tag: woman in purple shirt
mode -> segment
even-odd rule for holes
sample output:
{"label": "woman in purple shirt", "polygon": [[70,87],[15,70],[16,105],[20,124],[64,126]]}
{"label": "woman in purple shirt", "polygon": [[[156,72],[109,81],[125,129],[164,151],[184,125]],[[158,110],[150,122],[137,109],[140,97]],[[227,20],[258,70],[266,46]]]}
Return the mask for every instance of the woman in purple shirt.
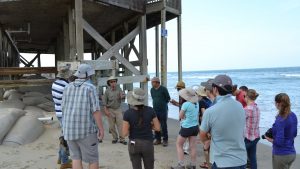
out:
{"label": "woman in purple shirt", "polygon": [[272,132],[273,138],[267,137],[265,138],[272,143],[273,143],[273,169],[289,169],[294,161],[296,157],[296,153],[294,145],[294,140],[297,135],[297,119],[296,115],[292,112],[291,113],[291,108],[290,99],[288,95],[284,93],[279,94],[275,96],[275,101],[276,107],[279,111],[274,124],[273,123]]}

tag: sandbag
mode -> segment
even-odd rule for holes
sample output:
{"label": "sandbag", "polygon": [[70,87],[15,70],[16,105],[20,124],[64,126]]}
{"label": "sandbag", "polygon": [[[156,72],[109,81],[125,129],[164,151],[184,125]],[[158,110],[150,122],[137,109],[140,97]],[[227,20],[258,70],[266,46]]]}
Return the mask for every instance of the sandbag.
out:
{"label": "sandbag", "polygon": [[23,94],[18,92],[15,92],[11,93],[7,100],[22,100]]}
{"label": "sandbag", "polygon": [[33,106],[26,106],[24,109],[25,112],[26,110],[26,115],[28,116],[32,116],[36,118],[40,118],[45,116],[44,115],[46,112],[40,108]]}
{"label": "sandbag", "polygon": [[51,91],[52,85],[44,85],[42,86],[37,86],[31,87],[29,86],[19,87],[18,91],[22,93],[31,92],[39,92],[45,94],[51,94]]}
{"label": "sandbag", "polygon": [[22,110],[18,109],[9,108],[7,109],[0,109],[0,144],[1,144],[3,139],[7,133],[8,133],[15,123],[21,116],[25,115],[26,112]]}
{"label": "sandbag", "polygon": [[27,92],[22,96],[25,97],[44,97],[45,94],[38,92]]}
{"label": "sandbag", "polygon": [[27,114],[23,116],[19,118],[19,119],[12,128],[9,132],[5,137],[2,143],[3,145],[7,145],[14,146],[27,144],[32,142],[39,138],[40,136],[44,131],[45,130],[43,125],[35,116],[27,115]]}
{"label": "sandbag", "polygon": [[17,94],[21,92],[18,92],[18,91],[14,89],[9,89],[11,90],[7,90],[4,92],[3,99],[7,100],[12,94]]}
{"label": "sandbag", "polygon": [[53,101],[53,97],[52,94],[49,94],[45,95],[45,97],[46,98],[51,101]]}
{"label": "sandbag", "polygon": [[48,102],[49,100],[42,96],[43,97],[39,97],[39,96],[37,97],[23,97],[23,103],[28,106],[34,106],[44,103]]}
{"label": "sandbag", "polygon": [[20,100],[16,99],[18,100],[6,100],[2,102],[0,102],[0,109],[8,108],[12,108],[21,109],[21,110],[25,108],[25,104]]}
{"label": "sandbag", "polygon": [[55,112],[55,108],[54,103],[53,101],[48,101],[48,102],[37,105],[37,107],[42,109],[48,112]]}

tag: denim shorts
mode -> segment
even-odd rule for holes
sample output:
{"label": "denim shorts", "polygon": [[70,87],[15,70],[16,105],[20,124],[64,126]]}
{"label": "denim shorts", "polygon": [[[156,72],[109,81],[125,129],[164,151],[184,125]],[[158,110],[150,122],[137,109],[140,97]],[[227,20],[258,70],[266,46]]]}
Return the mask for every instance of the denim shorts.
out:
{"label": "denim shorts", "polygon": [[193,127],[187,128],[185,128],[181,127],[181,129],[179,133],[179,135],[185,138],[193,136],[197,136],[199,132],[199,128],[198,125]]}
{"label": "denim shorts", "polygon": [[68,141],[69,148],[72,160],[81,160],[89,164],[98,163],[99,159],[98,147],[98,143],[97,134],[95,133],[96,134],[91,134],[86,137],[87,138],[76,140]]}

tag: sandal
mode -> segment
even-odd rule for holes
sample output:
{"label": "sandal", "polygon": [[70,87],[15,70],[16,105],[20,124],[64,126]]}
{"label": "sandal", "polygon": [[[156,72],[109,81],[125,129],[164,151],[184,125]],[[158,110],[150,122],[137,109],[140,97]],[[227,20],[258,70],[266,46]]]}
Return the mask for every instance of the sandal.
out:
{"label": "sandal", "polygon": [[204,163],[200,165],[200,168],[208,168],[209,167],[207,163],[206,162],[202,162]]}

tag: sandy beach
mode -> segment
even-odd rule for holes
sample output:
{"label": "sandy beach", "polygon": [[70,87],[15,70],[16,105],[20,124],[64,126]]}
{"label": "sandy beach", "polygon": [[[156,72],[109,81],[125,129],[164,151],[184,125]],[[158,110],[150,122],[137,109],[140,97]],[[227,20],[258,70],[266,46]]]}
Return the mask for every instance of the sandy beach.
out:
{"label": "sandy beach", "polygon": [[[23,146],[14,147],[0,146],[0,169],[54,169],[60,167],[56,163],[57,159],[58,139],[60,132],[57,121],[54,121],[54,123],[50,125],[45,125],[46,130],[40,138],[34,142]],[[119,144],[115,145],[111,144],[111,137],[106,129],[104,143],[99,144],[100,158],[100,164],[99,168],[104,169],[131,169],[131,164],[126,146]],[[169,129],[169,146],[166,148],[159,146],[155,147],[155,169],[169,169],[171,165],[176,165],[177,159],[175,143],[179,125],[176,120],[168,119]],[[259,143],[258,150],[258,169],[272,169],[271,162],[272,158],[271,153],[271,147]],[[198,165],[203,161],[203,153],[201,143],[198,146]],[[298,155],[296,160],[293,165],[292,169],[300,169],[300,156]],[[106,127],[107,123],[105,123]]]}

